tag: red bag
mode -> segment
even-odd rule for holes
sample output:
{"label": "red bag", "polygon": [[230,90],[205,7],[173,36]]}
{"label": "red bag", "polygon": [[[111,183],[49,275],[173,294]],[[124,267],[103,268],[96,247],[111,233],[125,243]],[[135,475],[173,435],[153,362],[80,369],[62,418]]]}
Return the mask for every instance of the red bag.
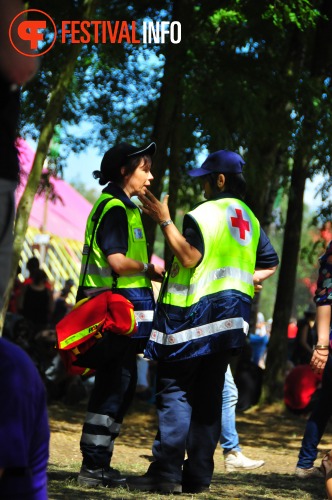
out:
{"label": "red bag", "polygon": [[102,338],[104,332],[110,332],[121,335],[130,336],[134,334],[137,330],[133,304],[126,298],[109,290],[92,297],[88,299],[84,299],[77,303],[74,307],[56,326],[57,342],[57,346],[67,371],[71,374],[75,374],[87,376],[93,373],[93,369],[75,365],[81,355],[85,353],[89,350]]}

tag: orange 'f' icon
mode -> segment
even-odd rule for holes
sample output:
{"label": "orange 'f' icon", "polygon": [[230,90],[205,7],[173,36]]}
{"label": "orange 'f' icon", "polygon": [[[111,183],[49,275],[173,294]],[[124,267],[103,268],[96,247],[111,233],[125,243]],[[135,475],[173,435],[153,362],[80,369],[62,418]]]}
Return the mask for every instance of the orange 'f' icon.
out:
{"label": "orange 'f' icon", "polygon": [[37,30],[46,28],[46,21],[42,20],[38,21],[23,21],[19,24],[17,33],[22,40],[30,41],[30,46],[32,50],[36,50],[38,47],[38,41],[42,41],[44,39],[44,35]]}

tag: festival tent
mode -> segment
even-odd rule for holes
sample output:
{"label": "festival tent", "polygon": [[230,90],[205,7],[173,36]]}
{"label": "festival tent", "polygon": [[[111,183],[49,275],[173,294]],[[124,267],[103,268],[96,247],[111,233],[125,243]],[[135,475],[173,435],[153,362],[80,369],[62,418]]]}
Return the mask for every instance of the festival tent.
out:
{"label": "festival tent", "polygon": [[[50,181],[54,187],[54,191],[57,196],[56,202],[47,201],[45,195],[40,195],[35,197],[29,220],[29,225],[36,228],[44,230],[49,233],[63,238],[83,241],[86,221],[92,207],[91,203],[87,200],[69,184],[63,180],[52,176]],[[17,204],[26,185],[27,178],[30,173],[35,153],[25,140],[19,138],[18,143],[18,148],[21,173],[21,181],[16,193]],[[46,220],[44,221],[46,205],[47,209]],[[42,227],[45,221],[46,226]]]}
{"label": "festival tent", "polygon": [[[80,269],[81,254],[86,221],[93,205],[64,180],[51,176],[50,180],[56,198],[52,201],[44,192],[35,196],[29,219],[28,229],[21,258],[22,279],[26,274],[26,262],[33,255],[37,256],[49,279],[53,283],[55,291],[61,289],[66,279],[72,278],[77,286]],[[26,141],[18,138],[17,144],[20,166],[20,183],[16,191],[16,203],[17,205],[23,193],[33,162],[35,153]]]}

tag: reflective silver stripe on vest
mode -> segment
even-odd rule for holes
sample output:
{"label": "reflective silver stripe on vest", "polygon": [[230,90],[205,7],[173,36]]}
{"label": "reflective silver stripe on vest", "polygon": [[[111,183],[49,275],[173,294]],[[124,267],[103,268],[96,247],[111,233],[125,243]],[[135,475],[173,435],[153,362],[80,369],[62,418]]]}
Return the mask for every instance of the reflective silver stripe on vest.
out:
{"label": "reflective silver stripe on vest", "polygon": [[134,311],[136,321],[139,322],[153,322],[154,312],[153,310],[142,310],[140,311]]}
{"label": "reflective silver stripe on vest", "polygon": [[[110,267],[100,267],[95,264],[88,264],[87,269],[87,271],[86,271],[88,275],[97,275],[103,278],[110,277],[112,277],[112,268]],[[140,273],[135,273],[128,275],[122,277],[142,276],[145,276],[145,272],[138,272]],[[84,267],[83,264],[82,267]]]}
{"label": "reflective silver stripe on vest", "polygon": [[224,267],[209,272],[202,278],[198,282],[191,285],[190,286],[173,283],[170,283],[167,290],[169,293],[181,295],[191,295],[195,293],[199,289],[204,287],[212,281],[230,277],[235,278],[249,285],[253,285],[253,274],[242,270],[238,268],[230,267]]}
{"label": "reflective silver stripe on vest", "polygon": [[168,346],[183,343],[200,338],[215,334],[223,331],[239,329],[243,329],[244,333],[248,335],[249,328],[249,324],[241,318],[233,318],[222,320],[188,329],[172,334],[168,335],[153,329],[149,339],[159,344]]}

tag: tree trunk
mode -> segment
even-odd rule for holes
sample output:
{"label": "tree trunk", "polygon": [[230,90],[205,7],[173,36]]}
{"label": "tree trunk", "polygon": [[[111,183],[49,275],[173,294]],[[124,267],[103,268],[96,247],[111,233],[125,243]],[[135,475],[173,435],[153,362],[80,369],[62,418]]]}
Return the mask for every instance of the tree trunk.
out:
{"label": "tree trunk", "polygon": [[[168,149],[170,144],[173,127],[175,126],[175,120],[177,104],[181,95],[181,84],[185,69],[184,65],[186,52],[191,29],[191,23],[192,15],[195,4],[194,0],[175,0],[173,3],[173,11],[172,20],[181,22],[182,31],[182,39],[180,44],[169,44],[166,50],[164,72],[160,95],[152,137],[157,145],[157,149],[154,159],[154,165],[153,172],[154,178],[152,189],[156,197],[160,198],[163,187],[163,180],[168,164]],[[152,254],[155,237],[156,223],[150,219],[143,216],[148,247],[149,255]]]}
{"label": "tree trunk", "polygon": [[[181,182],[181,177],[180,173],[181,169],[182,136],[182,123],[181,118],[182,100],[182,96],[178,94],[178,101],[174,115],[174,126],[172,130],[170,145],[169,178],[169,207],[171,219],[175,222],[178,205],[178,193]],[[165,268],[167,269],[171,261],[173,255],[168,245],[165,243],[164,252]],[[181,89],[182,85],[180,85]]]}
{"label": "tree trunk", "polygon": [[296,272],[300,247],[303,212],[303,200],[305,187],[308,171],[307,159],[304,152],[308,146],[299,147],[294,158],[294,163],[292,172],[288,206],[280,268],[280,271],[273,320],[271,336],[269,344],[266,367],[265,378],[265,396],[269,402],[282,399],[283,395],[284,373],[287,356],[287,326],[291,315],[296,276]]}
{"label": "tree trunk", "polygon": [[[256,209],[261,213],[260,224],[265,233],[268,234],[270,229],[273,215],[273,208],[274,204],[280,184],[280,179],[283,174],[283,167],[281,159],[282,155],[280,147],[276,154],[274,149],[270,151],[269,155],[263,157],[263,163],[272,165],[268,176],[264,180],[267,189],[264,188],[264,197],[257,197],[258,190],[249,189],[249,194],[256,193],[256,197],[252,197],[248,204],[253,210],[257,217]],[[249,332],[254,333],[256,328],[257,313],[259,313],[260,293],[255,293],[252,303],[249,325]]]}
{"label": "tree trunk", "polygon": [[[5,296],[5,304],[3,309],[0,313],[0,331],[2,331],[3,324],[7,308],[11,290],[14,282],[28,225],[28,221],[39,182],[42,170],[54,132],[54,128],[58,121],[66,94],[71,83],[77,60],[81,48],[81,44],[72,44],[68,50],[67,60],[59,74],[58,82],[51,94],[45,112],[33,165],[24,191],[19,203],[16,216],[14,231],[14,239],[12,265],[11,276],[7,288]],[[89,19],[94,14],[98,0],[85,0],[82,13],[82,19]]]}

